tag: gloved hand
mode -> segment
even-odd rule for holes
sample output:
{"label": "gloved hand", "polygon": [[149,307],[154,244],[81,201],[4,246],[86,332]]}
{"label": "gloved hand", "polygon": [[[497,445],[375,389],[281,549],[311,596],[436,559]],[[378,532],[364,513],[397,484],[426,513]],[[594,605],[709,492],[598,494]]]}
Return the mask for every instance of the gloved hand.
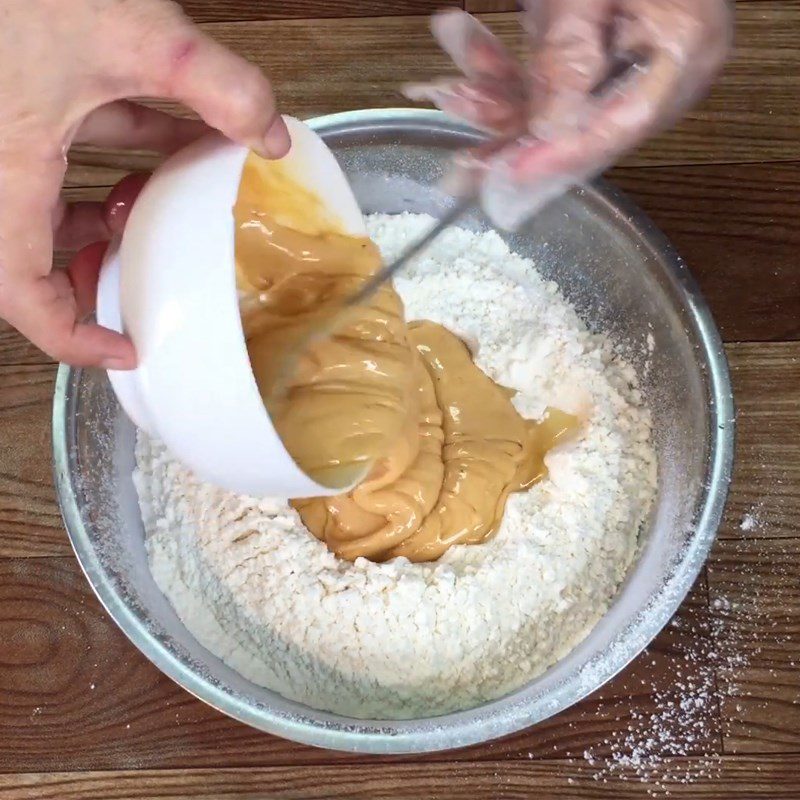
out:
{"label": "gloved hand", "polygon": [[[514,228],[571,186],[593,178],[647,138],[675,123],[707,90],[724,62],[732,41],[732,13],[726,0],[525,0],[523,18],[533,58],[523,65],[478,20],[458,10],[435,14],[432,24],[434,35],[462,72],[464,77],[405,87],[409,98],[431,101],[443,110],[510,142],[499,154],[489,156],[480,150],[463,156],[458,162],[457,189],[464,192],[466,183],[479,182],[484,209],[499,227]],[[622,61],[636,64],[625,77],[598,95],[595,91]]]}
{"label": "gloved hand", "polygon": [[[78,321],[92,306],[103,247],[93,246],[79,255],[68,270],[51,270],[53,246],[75,249],[108,237],[122,225],[131,200],[141,186],[141,178],[128,179],[114,191],[107,202],[66,205],[58,198],[66,168],[66,152],[72,143],[173,152],[212,127],[269,157],[281,157],[289,147],[289,135],[275,107],[270,84],[258,69],[203,34],[183,14],[177,4],[161,0],[0,0],[0,315],[51,356],[78,365],[99,365],[121,369],[135,366],[136,355],[129,339],[99,326]],[[201,116],[205,123],[178,119],[122,99],[139,95],[181,101]]]}

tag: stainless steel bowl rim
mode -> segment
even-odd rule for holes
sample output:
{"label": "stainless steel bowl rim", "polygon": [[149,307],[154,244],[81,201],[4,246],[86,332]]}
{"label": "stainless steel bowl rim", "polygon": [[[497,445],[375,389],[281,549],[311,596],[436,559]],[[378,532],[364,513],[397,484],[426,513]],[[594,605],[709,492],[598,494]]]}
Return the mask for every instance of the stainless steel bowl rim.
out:
{"label": "stainless steel bowl rim", "polygon": [[[551,716],[578,701],[618,673],[647,646],[671,618],[694,582],[710,550],[722,518],[732,471],[734,448],[734,411],[729,372],[720,336],[703,297],[683,261],[649,219],[621,193],[600,180],[585,190],[632,222],[641,236],[668,262],[687,299],[708,365],[711,401],[710,460],[705,500],[691,539],[673,568],[671,580],[654,596],[646,611],[613,642],[611,647],[544,696],[529,685],[505,697],[470,710],[447,715],[445,724],[437,724],[436,717],[419,720],[374,722],[345,718],[325,726],[305,715],[281,713],[266,707],[254,707],[192,670],[147,631],[104,575],[104,571],[83,522],[69,470],[67,439],[67,390],[74,369],[62,363],[56,379],[52,422],[55,485],[64,522],[77,559],[100,602],[132,643],[163,672],[202,701],[253,727],[300,742],[339,750],[382,753],[426,752],[461,747],[512,733]],[[452,130],[477,139],[480,135],[436,111],[411,109],[368,109],[321,116],[307,121],[316,131],[410,125]]]}

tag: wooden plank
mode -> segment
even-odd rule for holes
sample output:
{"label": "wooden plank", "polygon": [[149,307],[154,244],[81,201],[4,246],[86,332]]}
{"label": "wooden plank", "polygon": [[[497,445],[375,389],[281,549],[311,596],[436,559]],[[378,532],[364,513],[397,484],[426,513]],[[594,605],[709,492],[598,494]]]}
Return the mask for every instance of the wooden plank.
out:
{"label": "wooden plank", "polygon": [[664,232],[689,265],[709,302],[725,341],[782,340],[800,337],[800,272],[796,265],[800,236],[800,163],[669,167],[655,169],[619,168],[610,173],[611,180],[632,197]]}
{"label": "wooden plank", "polygon": [[726,753],[800,752],[800,539],[749,538],[738,541],[719,541],[709,565],[709,595],[718,619],[718,643],[720,648],[736,650],[740,657],[719,675],[724,725],[724,747]]}
{"label": "wooden plank", "polygon": [[383,0],[264,0],[177,0],[189,16],[198,22],[211,21],[243,21],[288,18],[310,18],[377,17],[395,15],[425,15],[443,7],[462,7],[462,0],[393,0],[389,2]]}
{"label": "wooden plank", "polygon": [[0,560],[0,731],[0,771],[85,769],[95,764],[101,768],[138,769],[154,765],[212,765],[242,762],[233,755],[239,747],[248,765],[270,760],[264,756],[271,753],[279,764],[291,759],[292,745],[235,724],[194,699],[160,673],[126,640],[96,601],[73,558],[46,559]]}
{"label": "wooden plank", "polygon": [[[241,24],[213,24],[205,26],[213,35],[261,65],[272,78],[284,110],[305,117],[342,110],[407,104],[398,90],[401,82],[424,79],[452,71],[447,59],[439,52],[422,18],[402,18],[310,21],[296,20]],[[738,52],[710,99],[675,131],[658,138],[626,161],[627,166],[719,162],[749,162],[800,159],[800,124],[793,105],[800,81],[800,6],[775,0],[745,0],[738,4]],[[113,185],[127,170],[149,168],[155,163],[154,157],[140,154],[99,153],[91,148],[76,148],[67,181],[72,185]],[[483,16],[503,39],[521,49],[518,23],[513,13]],[[314,67],[310,69],[307,54],[314,52]]]}
{"label": "wooden plank", "polygon": [[51,360],[35,347],[4,320],[0,319],[0,365],[38,365],[51,363]]}
{"label": "wooden plank", "polygon": [[[398,90],[401,84],[451,72],[452,67],[433,41],[424,17],[323,20],[283,20],[267,22],[206,24],[205,28],[224,43],[259,64],[273,80],[283,110],[304,117],[350,109],[409,105]],[[800,122],[792,104],[800,87],[800,6],[780,0],[741,0],[737,5],[737,52],[710,98],[675,130],[652,141],[624,162],[626,166],[729,162],[736,163],[800,159]],[[70,185],[112,185],[129,169],[151,168],[156,159],[144,154],[102,153],[86,147],[74,149],[67,179]],[[515,13],[481,15],[500,37],[521,54],[525,48]],[[154,103],[158,106],[185,114],[171,104]],[[314,52],[314,67],[309,67],[308,53]]]}
{"label": "wooden plank", "polygon": [[[518,11],[523,5],[523,0],[465,0],[465,7],[467,11],[475,14]],[[765,0],[734,0],[738,3],[757,2],[762,2]]]}
{"label": "wooden plank", "polygon": [[465,0],[465,7],[467,11],[474,14],[485,13],[512,12],[518,11],[523,4],[518,0]]}
{"label": "wooden plank", "polygon": [[[0,772],[65,770],[198,767],[223,765],[244,767],[296,763],[353,762],[355,758],[294,744],[259,732],[231,720],[190,696],[152,666],[125,638],[96,601],[74,558],[0,559]],[[479,760],[559,757],[623,758],[634,743],[649,741],[651,728],[673,737],[673,752],[692,755],[719,749],[719,719],[715,702],[682,719],[688,729],[683,731],[662,707],[676,703],[676,675],[698,698],[710,692],[713,676],[697,654],[708,651],[712,642],[701,620],[706,604],[706,588],[703,582],[681,611],[678,623],[665,630],[654,645],[623,674],[587,700],[539,726],[500,741],[431,757],[437,759]],[[409,760],[388,757],[387,762]]]}
{"label": "wooden plank", "polygon": [[689,264],[699,281],[726,340],[786,340],[800,337],[800,274],[795,265],[797,248],[800,244],[800,162],[790,164],[701,166],[662,168],[619,168],[610,174],[612,181],[628,192],[666,234]]}
{"label": "wooden plank", "polygon": [[724,524],[720,533],[721,538],[795,538],[800,530],[800,452],[792,432],[800,429],[800,348],[797,344],[765,345],[755,343],[727,347],[737,407],[737,454],[733,485],[731,490]]}
{"label": "wooden plank", "polygon": [[647,143],[628,163],[635,164],[737,163],[776,160],[796,160],[798,151],[796,133],[798,118],[794,112],[793,89],[784,68],[796,69],[800,55],[797,45],[800,40],[800,6],[792,0],[737,0],[735,5],[736,19],[736,39],[734,52],[722,75],[707,100],[691,112],[677,128]]}
{"label": "wooden plank", "polygon": [[[800,528],[800,455],[791,433],[800,426],[797,398],[800,394],[800,343],[728,345],[728,352],[738,407],[737,466],[725,521],[720,534],[721,538],[739,538],[744,525],[763,537],[793,537]],[[0,425],[11,446],[0,448],[0,556],[64,555],[70,553],[52,490],[49,433],[54,365],[45,363],[27,366],[0,366]]]}
{"label": "wooden plank", "polygon": [[[161,158],[152,153],[138,151],[116,150],[84,146],[71,150],[68,157],[69,161],[64,185],[69,188],[74,187],[78,189],[91,186],[110,188],[130,172],[150,172],[160,163]],[[147,105],[158,105],[147,101]],[[185,115],[184,111],[178,110],[180,114]]]}
{"label": "wooden plank", "polygon": [[42,556],[69,551],[59,511],[55,502],[52,479],[49,409],[52,404],[54,370],[52,366],[0,367],[0,430],[3,436],[0,451],[0,555]]}
{"label": "wooden plank", "polygon": [[[800,338],[800,270],[796,269],[796,255],[800,242],[800,162],[775,164],[711,165],[657,168],[617,168],[610,173],[610,180],[628,193],[667,235],[695,273],[726,341],[790,340]],[[43,356],[0,321],[0,363],[43,363]],[[69,199],[99,199],[108,190],[98,187],[69,187],[65,192]],[[119,171],[110,176],[113,182],[125,173]]]}
{"label": "wooden plank", "polygon": [[[261,66],[273,81],[282,110],[303,117],[347,109],[407,105],[398,88],[403,82],[424,80],[452,72],[452,66],[435,44],[424,15],[362,19],[312,20],[286,20],[240,23],[208,23],[204,28],[218,39]],[[649,165],[800,160],[800,117],[794,107],[800,89],[800,6],[780,0],[745,0],[737,4],[737,52],[709,99],[673,132],[655,139],[627,161],[627,165]],[[526,47],[515,13],[482,15],[503,41],[521,54]]]}
{"label": "wooden plank", "polygon": [[[0,615],[14,609],[19,598],[34,598],[35,611],[0,620],[0,685],[7,704],[0,706],[0,741],[14,744],[0,758],[0,769],[92,769],[131,766],[198,766],[212,762],[241,765],[285,762],[286,758],[314,761],[320,753],[257,734],[222,717],[189,697],[162,676],[129,646],[94,601],[76,563],[71,558],[1,561],[7,573],[0,582],[18,600],[0,595]],[[730,748],[796,748],[798,671],[791,663],[791,654],[798,652],[797,640],[783,646],[775,637],[794,636],[798,628],[800,571],[798,539],[787,538],[797,529],[797,502],[790,490],[798,485],[796,448],[785,432],[797,429],[797,368],[800,344],[736,345],[728,347],[740,404],[740,466],[724,536],[758,535],[739,550],[736,541],[722,542],[712,565],[711,588],[716,620],[727,621],[726,610],[746,589],[752,597],[771,598],[773,604],[757,615],[751,610],[734,620],[745,629],[718,649],[734,659],[721,662],[733,677],[728,683],[742,688],[724,698]],[[679,626],[663,633],[648,658],[638,658],[631,670],[587,701],[530,731],[459,754],[464,758],[518,758],[581,754],[589,748],[597,758],[623,750],[628,730],[635,721],[640,738],[648,731],[632,715],[659,723],[658,714],[681,663],[703,665],[705,623],[695,615],[702,606],[702,589],[693,604],[685,605]],[[42,555],[69,550],[51,491],[48,431],[52,368],[5,368],[0,371],[0,426],[13,446],[0,449],[0,539],[5,555]],[[8,664],[36,662],[34,656],[9,656],[2,648],[28,641],[33,619],[45,627],[59,661],[42,663],[43,673],[9,670]],[[773,506],[764,504],[767,528],[741,532],[741,512],[763,501],[765,486],[776,486],[786,483],[786,496]],[[96,685],[96,691],[82,687],[82,699],[46,689],[48,681],[64,673],[64,664],[70,665],[70,680],[58,687],[76,693],[81,682]],[[700,749],[712,748],[717,723],[701,720]],[[708,679],[696,674],[692,680],[702,695]],[[75,747],[75,731],[81,731],[80,747]]]}
{"label": "wooden plank", "polygon": [[312,770],[296,765],[256,769],[135,770],[115,772],[39,773],[0,776],[0,800],[83,800],[88,797],[121,800],[217,800],[224,798],[291,800],[394,800],[428,798],[439,800],[521,800],[534,797],[544,800],[567,800],[601,798],[628,800],[658,796],[712,800],[797,800],[800,796],[800,766],[795,759],[763,758],[727,758],[714,762],[687,758],[674,765],[690,774],[693,769],[705,773],[699,783],[684,778],[643,780],[634,767],[622,769],[612,776],[598,779],[600,766],[567,760],[521,763],[496,762],[480,763],[353,764],[320,766]]}

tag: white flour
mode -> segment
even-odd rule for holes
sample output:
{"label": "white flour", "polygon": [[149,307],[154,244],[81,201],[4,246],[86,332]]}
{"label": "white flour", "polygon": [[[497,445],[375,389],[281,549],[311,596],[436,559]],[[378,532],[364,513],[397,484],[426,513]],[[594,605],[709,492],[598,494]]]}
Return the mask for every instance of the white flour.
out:
{"label": "white flour", "polygon": [[[435,564],[413,564],[401,558],[385,564],[339,561],[303,527],[297,515],[283,499],[258,500],[234,495],[201,483],[157,443],[139,435],[136,476],[153,575],[189,629],[207,647],[248,678],[312,706],[358,717],[419,717],[471,706],[514,690],[571,650],[605,612],[635,553],[638,531],[655,494],[655,458],[649,442],[650,422],[635,385],[633,369],[615,357],[607,339],[589,333],[553,285],[540,280],[531,262],[512,254],[496,234],[450,230],[396,285],[406,303],[408,319],[425,318],[444,324],[473,346],[478,365],[494,379],[519,391],[514,401],[523,415],[538,418],[548,405],[589,416],[583,438],[549,457],[550,478],[526,493],[511,495],[499,535],[484,545],[454,547]],[[400,217],[375,216],[368,222],[371,234],[388,259],[431,220],[406,214]],[[525,288],[497,271],[525,278]]]}

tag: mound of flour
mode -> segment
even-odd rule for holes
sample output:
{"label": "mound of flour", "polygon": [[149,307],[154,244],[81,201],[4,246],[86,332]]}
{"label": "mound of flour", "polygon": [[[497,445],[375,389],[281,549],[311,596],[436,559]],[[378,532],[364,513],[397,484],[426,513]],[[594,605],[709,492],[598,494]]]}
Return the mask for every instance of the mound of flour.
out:
{"label": "mound of flour", "polygon": [[[511,495],[499,534],[483,546],[455,546],[436,563],[340,561],[306,530],[285,500],[239,497],[200,482],[156,441],[138,435],[136,477],[153,576],[187,626],[200,642],[249,679],[311,706],[358,717],[418,717],[468,707],[515,690],[576,646],[607,609],[635,553],[638,531],[654,497],[655,473],[648,412],[641,403],[633,370],[617,358],[605,337],[590,334],[554,286],[541,280],[531,262],[512,254],[497,235],[454,229],[445,234],[396,284],[406,304],[408,319],[426,318],[443,324],[469,342],[479,366],[495,380],[519,391],[514,400],[522,415],[536,419],[551,405],[589,418],[581,439],[548,456],[549,478],[526,493]],[[431,222],[426,216],[372,216],[369,231],[388,259]],[[524,286],[506,275],[524,276]]]}

